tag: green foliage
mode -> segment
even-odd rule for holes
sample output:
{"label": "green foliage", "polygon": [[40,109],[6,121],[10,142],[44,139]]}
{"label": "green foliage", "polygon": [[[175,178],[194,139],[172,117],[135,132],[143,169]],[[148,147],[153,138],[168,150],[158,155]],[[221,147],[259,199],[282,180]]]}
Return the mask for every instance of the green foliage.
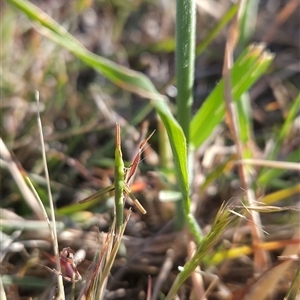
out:
{"label": "green foliage", "polygon": [[[268,68],[273,59],[273,55],[272,55],[266,51],[263,45],[254,45],[247,48],[239,57],[236,61],[232,69],[231,75],[232,83],[232,94],[235,101],[239,100],[241,97]],[[191,132],[190,141],[195,148],[201,146],[210,136],[216,127],[221,122],[224,117],[225,111],[225,106],[223,98],[224,81],[222,79],[208,97],[191,121]]]}
{"label": "green foliage", "polygon": [[[268,158],[271,160],[276,158],[284,142],[289,136],[291,132],[292,127],[296,119],[299,114],[300,109],[300,94],[294,99],[292,104],[287,117],[286,118],[284,123],[279,132],[274,138],[274,145],[270,153]],[[266,185],[276,178],[280,177],[287,170],[269,169],[263,169],[260,173],[258,180],[259,184]],[[287,161],[296,162],[300,162],[300,149],[298,148],[288,155],[286,159]]]}
{"label": "green foliage", "polygon": [[[171,111],[167,98],[161,94],[147,76],[118,64],[104,57],[94,54],[88,50],[65,29],[45,13],[30,2],[25,0],[6,0],[32,20],[38,31],[45,37],[53,41],[58,49],[63,48],[70,52],[82,63],[92,68],[109,80],[119,88],[147,99],[148,103],[132,121],[132,123],[139,122],[154,108],[160,118],[167,133],[172,150],[178,183],[181,194],[176,191],[165,193],[166,198],[176,199],[177,208],[176,221],[179,229],[186,223],[197,244],[195,256],[187,262],[173,284],[167,299],[173,299],[178,289],[202,261],[204,257],[224,231],[231,224],[232,216],[227,208],[222,207],[216,217],[211,230],[206,237],[202,237],[201,231],[194,217],[191,213],[190,200],[190,182],[193,182],[192,174],[189,170],[188,162],[194,154],[194,150],[202,146],[212,135],[215,130],[223,121],[225,115],[224,94],[224,82],[222,78],[192,118],[191,109],[193,101],[194,67],[195,55],[201,55],[217,35],[237,13],[238,5],[232,5],[220,20],[199,45],[195,47],[195,2],[190,0],[177,1],[178,6],[176,40],[170,39],[144,47],[149,51],[173,51],[176,44],[176,76],[178,92],[176,119]],[[251,14],[250,6],[248,13],[244,15],[241,26],[244,51],[238,55],[231,71],[231,85],[238,126],[238,136],[243,147],[242,158],[254,158],[250,144],[256,140],[253,134],[253,114],[250,101],[249,90],[254,84],[268,69],[273,60],[274,56],[265,49],[265,45],[259,44],[246,47],[247,41],[253,32],[249,22]],[[298,95],[293,102],[282,127],[279,131],[274,133],[274,146],[268,158],[277,159],[292,129],[299,112],[300,96]],[[287,171],[282,169],[264,169],[258,171],[258,184],[263,187],[280,188],[287,188],[292,184],[279,178]],[[123,208],[124,174],[124,164],[120,152],[116,151],[116,157],[118,161],[115,171],[116,184],[115,189],[120,186],[117,199],[119,203],[118,215],[121,216]],[[222,177],[233,164],[234,154],[219,164],[206,178],[199,191],[203,192],[208,186]],[[106,200],[102,196],[87,203],[74,205],[56,210],[57,215],[71,215],[79,211],[84,210],[95,204],[99,205]],[[61,75],[58,81],[59,88],[58,100],[56,104],[52,103],[48,109],[55,105],[60,109],[64,106],[64,92],[62,88],[66,79],[66,67],[62,61],[59,71]],[[105,286],[105,281],[111,268],[121,242],[121,236],[114,247],[105,272],[105,277],[101,277],[103,273],[95,280],[102,280],[101,286]],[[14,14],[6,15],[4,25],[10,28],[4,36],[5,43],[14,30]],[[52,161],[57,173],[61,173],[64,161],[57,157],[53,156]],[[287,154],[285,159],[294,162],[299,162],[299,148]],[[115,29],[118,37],[130,11],[128,8]],[[80,142],[80,137],[71,141],[74,150]],[[14,223],[11,227],[5,223],[2,228],[19,228],[20,224]],[[123,220],[120,216],[117,221],[118,227],[124,229]],[[73,128],[71,134],[82,134],[81,128]],[[75,113],[71,110],[74,124],[79,124]],[[4,79],[4,84],[13,89],[12,85]],[[223,254],[217,263],[227,258]],[[32,224],[28,223],[24,228],[31,228]],[[143,45],[135,53],[144,50]],[[256,14],[255,4],[252,13]],[[60,66],[60,58],[56,63]],[[97,124],[95,120],[90,125]],[[12,44],[7,49],[11,49]],[[77,215],[78,219],[82,216]]]}

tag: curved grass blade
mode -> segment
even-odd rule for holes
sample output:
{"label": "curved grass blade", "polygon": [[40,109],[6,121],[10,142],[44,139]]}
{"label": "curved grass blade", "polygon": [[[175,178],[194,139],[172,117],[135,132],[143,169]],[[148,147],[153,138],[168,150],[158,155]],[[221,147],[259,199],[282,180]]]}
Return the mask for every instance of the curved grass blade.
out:
{"label": "curved grass blade", "polygon": [[[276,135],[275,144],[272,151],[268,157],[268,159],[272,160],[276,158],[283,143],[285,139],[289,134],[299,112],[300,104],[300,95],[299,93],[293,102],[290,109],[287,117],[278,135]],[[286,171],[280,170],[271,170],[264,168],[260,173],[258,180],[258,184],[264,185],[268,184],[271,180],[279,176]],[[299,162],[300,149],[296,149],[292,154],[291,152],[287,158],[287,161]]]}
{"label": "curved grass blade", "polygon": [[175,296],[179,288],[183,283],[194,271],[199,265],[209,250],[232,221],[234,217],[226,207],[222,206],[216,216],[213,224],[211,230],[208,235],[204,237],[198,245],[195,253],[192,259],[185,264],[181,272],[177,276],[166,298],[168,300],[175,299]]}
{"label": "curved grass blade", "polygon": [[[268,68],[274,57],[272,54],[265,50],[265,46],[261,44],[257,45],[253,45],[247,48],[240,56],[235,63],[231,71],[232,87],[232,94],[235,101],[239,99],[245,91],[247,91],[254,83]],[[222,121],[225,112],[223,96],[224,82],[222,79],[216,87],[205,101],[194,117],[191,123],[191,132],[190,141],[196,148],[202,145],[212,133],[218,124]]]}

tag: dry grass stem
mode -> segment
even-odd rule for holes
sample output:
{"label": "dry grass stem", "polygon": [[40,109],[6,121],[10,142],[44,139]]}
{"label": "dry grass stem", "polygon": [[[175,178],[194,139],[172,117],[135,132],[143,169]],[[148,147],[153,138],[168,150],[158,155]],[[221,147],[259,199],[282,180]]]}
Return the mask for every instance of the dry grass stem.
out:
{"label": "dry grass stem", "polygon": [[[40,140],[42,151],[44,170],[46,178],[47,184],[48,197],[50,206],[51,215],[51,219],[53,223],[52,230],[50,230],[52,238],[54,253],[56,259],[56,263],[57,271],[60,275],[62,272],[59,251],[59,249],[57,235],[56,223],[54,203],[53,201],[50,183],[50,179],[48,169],[44,139],[42,125],[40,116],[39,105],[39,93],[40,92],[36,91],[36,100],[38,108],[37,111],[37,120],[40,136]],[[65,298],[65,294],[63,282],[63,279],[61,275],[57,276],[59,291],[59,295],[60,299],[64,300]],[[51,223],[49,222],[49,223],[51,227]],[[48,219],[47,217],[46,220]]]}
{"label": "dry grass stem", "polygon": [[[236,147],[239,160],[242,160],[245,145],[242,145],[239,136],[239,132],[236,109],[233,101],[231,79],[231,71],[233,64],[233,55],[239,36],[239,23],[245,7],[246,1],[241,1],[238,13],[229,28],[225,51],[223,68],[224,88],[224,96],[226,111],[226,119]],[[247,198],[249,202],[249,206],[251,207],[255,198],[255,194],[252,188],[252,180],[249,171],[246,169],[244,164],[239,164],[238,167],[240,177],[243,189],[246,191]],[[259,213],[254,211],[251,216],[253,222],[250,224],[252,231],[253,244],[262,243],[264,240],[264,236]],[[268,254],[263,251],[256,251],[254,258],[256,272],[260,273],[268,268],[269,260]]]}
{"label": "dry grass stem", "polygon": [[28,187],[25,182],[24,177],[21,171],[12,157],[10,153],[2,139],[0,137],[0,151],[1,155],[5,161],[9,170],[11,174],[18,186],[24,198],[29,206],[35,214],[38,219],[42,220],[44,219],[44,215],[42,210],[34,195]]}

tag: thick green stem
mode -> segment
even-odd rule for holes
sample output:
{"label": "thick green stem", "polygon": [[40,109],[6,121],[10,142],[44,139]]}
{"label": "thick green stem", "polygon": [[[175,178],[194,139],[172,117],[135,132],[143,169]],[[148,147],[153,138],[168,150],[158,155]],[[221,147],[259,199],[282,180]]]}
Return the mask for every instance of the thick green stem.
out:
{"label": "thick green stem", "polygon": [[[196,8],[194,0],[177,0],[176,25],[176,70],[177,88],[178,92],[176,102],[177,100],[177,119],[183,130],[186,140],[186,147],[189,148],[189,137],[191,114],[191,109],[193,101],[194,64],[195,62],[195,42]],[[189,203],[183,203],[189,201],[189,199],[183,199],[183,201],[177,201],[176,214],[176,223],[179,230],[183,227],[185,218],[184,215],[189,214],[190,207]]]}
{"label": "thick green stem", "polygon": [[191,116],[191,108],[193,101],[194,63],[195,65],[195,36],[196,14],[195,0],[177,0],[176,29],[176,68],[177,88],[178,92],[177,97],[177,119],[183,130],[187,141],[187,146],[189,143],[189,131]]}

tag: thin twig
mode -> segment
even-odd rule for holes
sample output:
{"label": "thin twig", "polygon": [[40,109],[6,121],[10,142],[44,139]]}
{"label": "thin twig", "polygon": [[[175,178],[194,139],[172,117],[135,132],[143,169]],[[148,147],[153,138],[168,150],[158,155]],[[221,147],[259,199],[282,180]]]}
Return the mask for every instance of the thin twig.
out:
{"label": "thin twig", "polygon": [[3,300],[7,300],[5,291],[3,286],[2,277],[1,275],[0,280],[0,298]]}
{"label": "thin twig", "polygon": [[[47,183],[47,187],[49,200],[51,213],[51,218],[53,223],[52,227],[53,235],[53,244],[54,252],[56,259],[57,270],[61,275],[61,267],[60,260],[58,243],[56,227],[55,220],[55,211],[51,190],[50,181],[48,169],[47,164],[45,147],[43,133],[42,126],[39,109],[39,93],[40,92],[36,91],[36,100],[38,108],[37,111],[37,121],[40,135],[40,139],[42,150],[43,162],[45,170],[45,174]],[[65,298],[64,288],[62,276],[58,276],[58,283],[60,294],[61,299],[64,300]]]}
{"label": "thin twig", "polygon": [[47,223],[51,236],[52,242],[55,238],[53,230],[53,226],[57,224],[52,222],[52,225],[51,223],[48,216],[42,201],[39,196],[32,183],[29,177],[27,176],[26,175],[26,179],[31,189],[39,203],[44,215],[44,217]]}
{"label": "thin twig", "polygon": [[153,289],[153,293],[151,299],[153,300],[158,299],[159,292],[160,292],[162,287],[169,275],[169,274],[173,267],[175,254],[173,249],[169,249],[166,254],[166,257],[164,262],[161,268],[157,278]]}
{"label": "thin twig", "polygon": [[[233,101],[231,87],[231,71],[233,64],[233,55],[239,36],[239,22],[245,7],[247,0],[241,0],[238,13],[234,19],[229,29],[226,45],[223,68],[224,88],[224,96],[228,125],[232,134],[237,150],[237,155],[239,160],[243,160],[243,146],[239,138],[237,119],[237,115]],[[251,179],[246,169],[244,164],[238,164],[238,170],[243,188],[246,192],[250,207],[254,204],[255,194],[251,186]],[[261,222],[259,213],[254,211],[250,216],[251,216],[253,222],[251,226],[253,241],[254,244],[261,243],[264,241],[264,235],[261,226]],[[267,269],[268,258],[265,251],[257,251],[254,259],[256,260],[256,269],[259,273]],[[254,222],[256,226],[252,226]]]}
{"label": "thin twig", "polygon": [[300,5],[299,0],[292,0],[287,2],[285,6],[277,15],[274,22],[268,29],[264,36],[263,35],[262,41],[266,42],[266,43],[270,44],[276,35],[279,28],[282,24],[286,22],[293,13],[298,11],[297,8]]}
{"label": "thin twig", "polygon": [[[200,267],[199,265],[191,275],[192,285],[193,285],[192,292],[195,298],[196,297],[197,299],[206,300],[207,300],[207,297],[205,295],[205,290],[203,277],[200,271]],[[191,241],[188,242],[187,250],[188,248],[188,259],[190,260],[193,258],[194,252],[197,246],[196,246],[195,242],[191,240]]]}
{"label": "thin twig", "polygon": [[290,170],[300,171],[300,163],[289,162],[281,161],[275,161],[259,159],[244,159],[236,161],[236,163],[241,164],[247,164],[255,166],[260,166],[274,168]]}

